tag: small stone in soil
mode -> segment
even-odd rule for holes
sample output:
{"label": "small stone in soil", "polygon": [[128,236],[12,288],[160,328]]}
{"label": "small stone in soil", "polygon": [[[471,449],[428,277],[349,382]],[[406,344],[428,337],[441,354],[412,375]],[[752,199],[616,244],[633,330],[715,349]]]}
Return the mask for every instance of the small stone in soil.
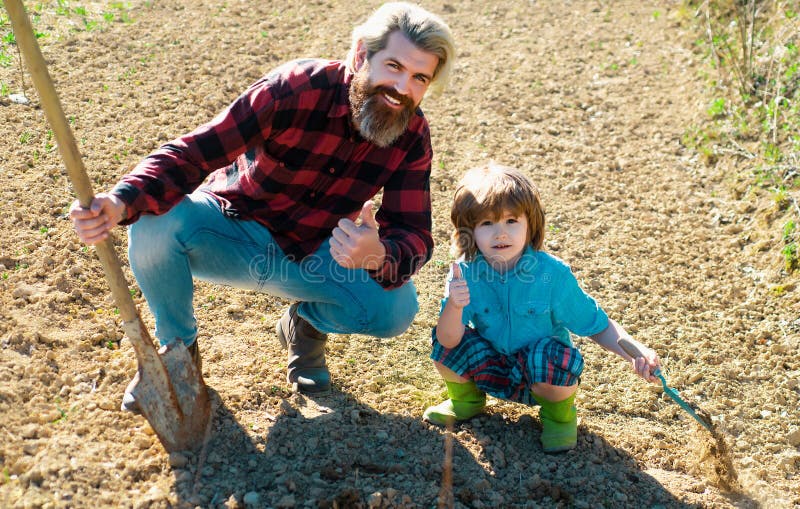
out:
{"label": "small stone in soil", "polygon": [[169,453],[169,463],[171,467],[176,468],[182,468],[189,462],[185,455],[177,452]]}
{"label": "small stone in soil", "polygon": [[295,497],[292,495],[286,495],[279,501],[276,507],[283,509],[290,509],[295,507],[296,505]]}
{"label": "small stone in soil", "polygon": [[26,105],[30,103],[30,101],[25,95],[21,94],[11,94],[8,96],[10,101],[16,104]]}

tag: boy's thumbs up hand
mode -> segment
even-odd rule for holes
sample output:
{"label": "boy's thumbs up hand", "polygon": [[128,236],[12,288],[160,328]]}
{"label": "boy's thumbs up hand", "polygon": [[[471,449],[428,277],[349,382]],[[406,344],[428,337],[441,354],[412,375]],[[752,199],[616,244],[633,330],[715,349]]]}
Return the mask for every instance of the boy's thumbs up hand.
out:
{"label": "boy's thumbs up hand", "polygon": [[452,278],[448,283],[448,303],[460,309],[466,307],[470,302],[470,298],[469,289],[467,283],[463,277],[460,266],[456,261],[452,265]]}
{"label": "boy's thumbs up hand", "polygon": [[334,260],[342,267],[355,269],[360,268],[371,270],[381,269],[385,259],[386,251],[379,237],[379,227],[375,218],[373,210],[374,204],[372,200],[365,202],[358,217],[361,221],[358,225],[352,220],[348,218],[343,218],[339,220],[337,227],[333,229],[330,244],[330,253]]}
{"label": "boy's thumbs up hand", "polygon": [[452,271],[453,277],[451,278],[455,280],[457,279],[459,280],[463,279],[463,278],[460,266],[457,262],[453,262],[452,265]]}

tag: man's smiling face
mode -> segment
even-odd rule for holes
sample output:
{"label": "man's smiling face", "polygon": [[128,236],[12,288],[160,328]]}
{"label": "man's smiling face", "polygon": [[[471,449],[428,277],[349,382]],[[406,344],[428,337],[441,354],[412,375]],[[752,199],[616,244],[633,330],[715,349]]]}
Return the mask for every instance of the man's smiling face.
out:
{"label": "man's smiling face", "polygon": [[360,55],[362,64],[357,71],[350,86],[350,102],[354,123],[364,138],[382,147],[391,145],[407,128],[414,111],[419,105],[433,78],[438,62],[438,57],[420,49],[400,32],[396,31],[388,36],[386,48],[377,52],[367,60],[364,49]]}

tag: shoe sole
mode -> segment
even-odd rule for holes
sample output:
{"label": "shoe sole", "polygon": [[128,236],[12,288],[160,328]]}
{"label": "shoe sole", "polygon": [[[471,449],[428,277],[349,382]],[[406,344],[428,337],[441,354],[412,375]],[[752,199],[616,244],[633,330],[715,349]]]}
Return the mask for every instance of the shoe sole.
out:
{"label": "shoe sole", "polygon": [[568,446],[563,446],[551,448],[543,448],[543,452],[547,454],[556,454],[569,451],[575,449],[575,448],[577,444],[572,445]]}
{"label": "shoe sole", "polygon": [[317,385],[311,386],[302,385],[296,382],[291,382],[298,392],[305,394],[319,394],[326,393],[331,391],[331,385],[321,386]]}

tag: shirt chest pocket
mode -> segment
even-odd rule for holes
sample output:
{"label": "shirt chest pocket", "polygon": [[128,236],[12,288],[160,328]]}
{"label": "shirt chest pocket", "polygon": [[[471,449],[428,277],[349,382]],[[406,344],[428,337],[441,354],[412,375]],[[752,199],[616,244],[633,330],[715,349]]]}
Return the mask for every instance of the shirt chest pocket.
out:
{"label": "shirt chest pocket", "polygon": [[531,300],[529,301],[519,302],[512,306],[513,310],[512,319],[512,328],[516,330],[514,335],[529,340],[551,336],[553,333],[553,327],[550,304],[544,301],[539,301]]}
{"label": "shirt chest pocket", "polygon": [[476,310],[472,316],[471,324],[484,338],[493,339],[502,336],[503,327],[505,320],[503,314],[487,306]]}
{"label": "shirt chest pocket", "polygon": [[[313,207],[324,194],[323,189],[327,186],[329,179],[315,167],[296,164],[291,157],[283,157],[279,159],[259,147],[254,151],[245,155],[253,160],[248,160],[251,174],[252,186],[256,191],[252,198],[270,199],[270,209],[277,210],[291,208],[298,204],[305,204]],[[298,207],[294,212],[301,215],[305,212]]]}

